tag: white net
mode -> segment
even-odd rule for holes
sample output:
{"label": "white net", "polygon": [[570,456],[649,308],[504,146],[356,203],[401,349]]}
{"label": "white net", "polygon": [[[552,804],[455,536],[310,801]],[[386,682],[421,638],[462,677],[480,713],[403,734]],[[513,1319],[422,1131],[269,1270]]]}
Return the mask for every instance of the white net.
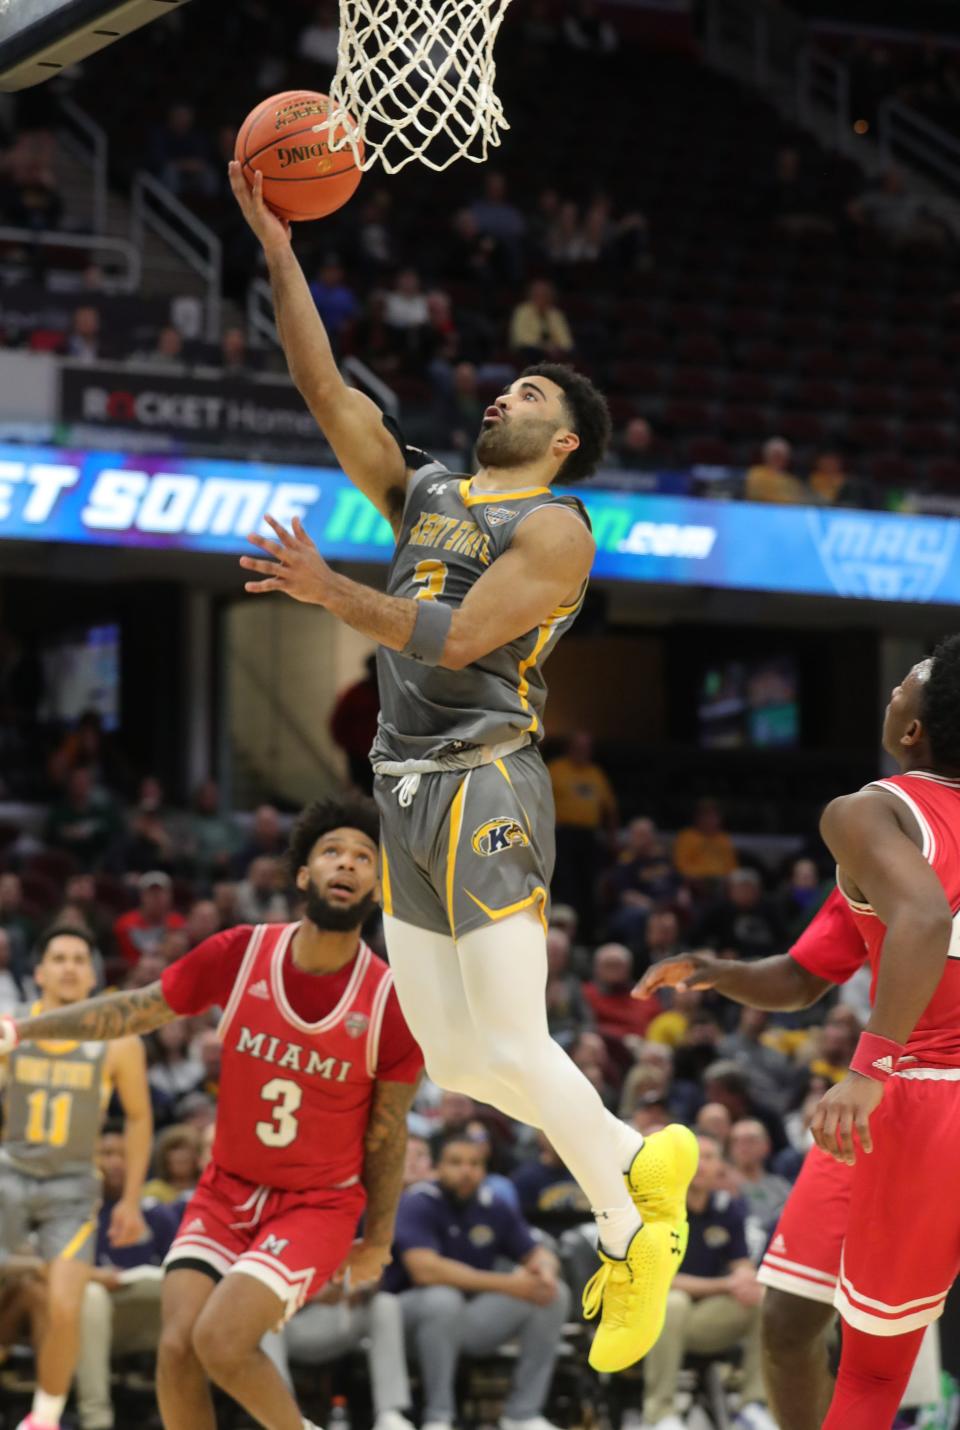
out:
{"label": "white net", "polygon": [[[494,43],[510,0],[340,0],[340,27],[337,71],[330,90],[332,133],[342,123],[344,130],[330,148],[350,146],[360,167],[366,170],[378,162],[390,174],[417,160],[438,171],[461,157],[482,163],[508,126],[495,90]],[[362,158],[357,142],[363,140]]]}

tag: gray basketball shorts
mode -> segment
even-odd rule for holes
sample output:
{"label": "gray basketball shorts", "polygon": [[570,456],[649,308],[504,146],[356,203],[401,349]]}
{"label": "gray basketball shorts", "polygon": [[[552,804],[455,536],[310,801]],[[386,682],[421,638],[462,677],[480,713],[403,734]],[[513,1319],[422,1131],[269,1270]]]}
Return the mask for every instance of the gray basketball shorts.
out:
{"label": "gray basketball shorts", "polygon": [[37,1255],[46,1263],[60,1257],[88,1264],[93,1264],[97,1234],[97,1215],[101,1198],[100,1179],[93,1173],[46,1177],[31,1176],[5,1164],[0,1170],[0,1250],[12,1254],[23,1250],[30,1239],[34,1242]]}
{"label": "gray basketball shorts", "polygon": [[381,870],[384,912],[406,923],[456,938],[526,908],[534,908],[546,924],[555,854],[555,819],[552,790],[546,767],[535,747],[526,747],[495,762],[466,771],[421,774],[417,792],[406,807],[399,802],[397,777],[377,776],[374,790],[381,817]]}

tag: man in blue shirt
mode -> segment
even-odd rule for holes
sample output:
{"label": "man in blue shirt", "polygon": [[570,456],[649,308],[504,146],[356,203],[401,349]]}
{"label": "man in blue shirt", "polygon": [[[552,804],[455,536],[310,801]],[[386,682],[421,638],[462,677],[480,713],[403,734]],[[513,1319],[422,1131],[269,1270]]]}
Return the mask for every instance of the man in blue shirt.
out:
{"label": "man in blue shirt", "polygon": [[111,1430],[115,1422],[110,1391],[110,1364],[112,1355],[155,1353],[159,1339],[162,1263],[178,1229],[185,1204],[182,1200],[166,1205],[144,1202],[142,1211],[149,1235],[138,1244],[120,1249],[111,1245],[108,1234],[111,1212],[124,1187],[125,1147],[123,1131],[108,1122],[98,1141],[97,1161],[102,1178],[103,1198],[99,1213],[95,1267],[82,1302],[80,1350],[76,1375],[78,1408],[81,1430]]}
{"label": "man in blue shirt", "polygon": [[536,1242],[520,1214],[483,1185],[486,1174],[485,1149],[462,1131],[453,1131],[444,1139],[438,1156],[436,1181],[415,1184],[404,1193],[398,1211],[393,1263],[386,1273],[386,1288],[399,1292],[407,1336],[419,1360],[425,1398],[423,1430],[451,1430],[456,1414],[454,1387],[459,1354],[487,1355],[510,1340],[518,1340],[520,1353],[500,1424],[502,1430],[552,1430],[542,1415],[570,1302],[569,1288],[558,1277],[557,1257]]}
{"label": "man in blue shirt", "polygon": [[743,1406],[735,1422],[739,1430],[776,1430],[776,1425],[766,1408],[760,1353],[760,1305],[763,1293],[746,1248],[746,1204],[720,1188],[725,1172],[719,1144],[710,1135],[700,1134],[700,1164],[688,1190],[689,1241],[686,1255],[669,1294],[663,1334],[644,1360],[644,1423],[656,1430],[682,1430],[683,1423],[675,1411],[675,1392],[679,1370],[685,1353],[718,1354],[737,1346],[743,1348]]}

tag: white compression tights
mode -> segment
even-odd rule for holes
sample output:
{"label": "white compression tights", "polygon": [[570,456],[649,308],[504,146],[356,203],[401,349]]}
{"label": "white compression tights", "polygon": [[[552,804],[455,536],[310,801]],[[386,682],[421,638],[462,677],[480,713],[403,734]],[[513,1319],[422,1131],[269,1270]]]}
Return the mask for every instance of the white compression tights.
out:
{"label": "white compression tights", "polygon": [[470,933],[457,940],[384,916],[385,937],[400,1002],[407,1021],[424,1054],[428,1073],[441,1088],[465,1093],[543,1131],[594,1207],[617,1226],[617,1233],[602,1236],[606,1245],[625,1241],[619,1230],[637,1222],[622,1174],[643,1142],[639,1134],[606,1111],[597,1091],[548,1033],[544,992],[547,975],[546,941],[538,915],[524,911]]}

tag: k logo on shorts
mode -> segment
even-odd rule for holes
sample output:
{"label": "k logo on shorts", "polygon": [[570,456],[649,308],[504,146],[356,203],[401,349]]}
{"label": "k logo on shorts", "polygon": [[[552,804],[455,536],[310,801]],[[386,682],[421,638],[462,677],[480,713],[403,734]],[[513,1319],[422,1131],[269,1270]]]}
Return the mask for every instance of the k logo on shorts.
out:
{"label": "k logo on shorts", "polygon": [[527,832],[517,820],[506,817],[498,817],[484,823],[474,831],[471,841],[472,848],[477,855],[489,856],[514,847],[528,846],[530,841]]}

